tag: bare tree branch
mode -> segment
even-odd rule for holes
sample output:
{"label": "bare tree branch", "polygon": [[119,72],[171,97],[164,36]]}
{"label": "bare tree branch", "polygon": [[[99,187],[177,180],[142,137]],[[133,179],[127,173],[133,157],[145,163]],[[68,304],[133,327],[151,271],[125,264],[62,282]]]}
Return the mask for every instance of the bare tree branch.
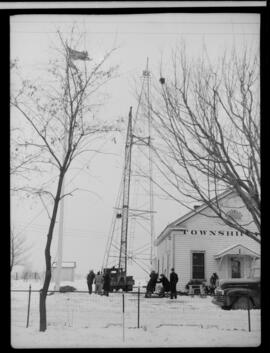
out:
{"label": "bare tree branch", "polygon": [[[162,86],[155,86],[155,93],[151,107],[154,128],[158,137],[153,148],[159,161],[158,170],[172,188],[187,199],[198,201],[207,205],[227,224],[259,242],[258,233],[260,233],[260,144],[258,78],[258,61],[256,57],[246,50],[241,57],[233,53],[231,57],[224,56],[219,65],[215,66],[202,60],[197,64],[192,63],[188,60],[184,49],[177,49],[172,57],[173,76],[169,74]],[[240,222],[229,217],[219,204],[219,195],[226,190],[232,190],[240,197],[252,220]],[[174,195],[174,199],[182,199]]]}
{"label": "bare tree branch", "polygon": [[[72,163],[81,153],[85,152],[85,146],[94,141],[93,137],[97,137],[116,130],[114,124],[108,124],[92,119],[91,109],[97,100],[96,94],[102,86],[106,84],[113,76],[116,68],[112,67],[106,68],[106,62],[113,52],[115,48],[106,53],[102,59],[95,64],[93,59],[86,62],[82,59],[76,61],[76,66],[73,62],[69,47],[72,47],[73,40],[72,35],[69,39],[69,43],[63,38],[62,33],[58,32],[60,44],[56,54],[61,54],[61,58],[51,63],[45,82],[35,83],[22,79],[21,84],[17,92],[13,88],[11,98],[11,104],[27,124],[26,130],[31,127],[31,136],[25,138],[25,143],[31,151],[38,149],[39,155],[34,161],[37,167],[44,177],[37,180],[37,187],[31,185],[22,189],[38,195],[50,218],[45,251],[46,274],[40,298],[40,331],[45,331],[47,327],[46,312],[46,299],[51,277],[51,257],[50,250],[60,202],[66,196],[71,196],[76,189],[62,194],[64,180]],[[53,200],[52,210],[43,200],[43,195],[50,195]],[[47,174],[48,178],[53,175],[53,183],[44,182]],[[53,89],[50,82],[54,82]],[[44,187],[49,186],[48,190]]]}

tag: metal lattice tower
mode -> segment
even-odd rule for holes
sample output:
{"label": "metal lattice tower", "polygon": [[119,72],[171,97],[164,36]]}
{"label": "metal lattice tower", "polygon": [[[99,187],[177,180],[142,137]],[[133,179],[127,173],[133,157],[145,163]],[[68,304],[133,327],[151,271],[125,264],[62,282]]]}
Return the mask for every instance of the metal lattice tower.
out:
{"label": "metal lattice tower", "polygon": [[127,241],[128,231],[129,209],[129,196],[130,190],[131,168],[131,160],[132,138],[133,140],[132,131],[132,106],[130,109],[129,116],[127,132],[125,150],[125,164],[124,169],[123,192],[122,216],[121,237],[120,247],[119,260],[118,268],[123,268],[125,272],[127,269]]}
{"label": "metal lattice tower", "polygon": [[[151,128],[150,91],[150,79],[151,75],[148,66],[148,57],[146,67],[143,73],[141,90],[134,118],[131,107],[129,112],[125,148],[125,159],[122,178],[114,212],[113,219],[103,261],[102,268],[117,266],[127,272],[127,266],[128,262],[135,263],[146,272],[153,268],[154,246],[154,224],[153,175],[152,145]],[[134,195],[135,190],[134,186],[138,180],[142,180],[141,185],[143,189],[143,202],[137,201],[141,195]],[[134,242],[139,239],[141,243],[137,244],[137,248],[131,248],[133,241],[128,242],[131,235],[134,231]],[[146,107],[142,115],[141,113],[142,100],[144,100]],[[138,165],[144,158],[145,164],[140,167]],[[131,208],[134,203],[136,198],[136,208]],[[140,227],[136,232],[134,230],[136,225]],[[139,262],[144,260],[144,264]],[[121,218],[121,227],[119,224]]]}

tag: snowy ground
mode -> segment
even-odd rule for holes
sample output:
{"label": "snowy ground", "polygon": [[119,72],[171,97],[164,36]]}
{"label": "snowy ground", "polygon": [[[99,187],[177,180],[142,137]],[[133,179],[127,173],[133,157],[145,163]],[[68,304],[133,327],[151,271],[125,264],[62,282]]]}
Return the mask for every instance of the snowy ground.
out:
{"label": "snowy ground", "polygon": [[[85,293],[56,293],[47,297],[47,315],[48,327],[45,332],[39,332],[38,293],[32,291],[29,326],[26,328],[28,292],[11,292],[11,343],[14,348],[49,348],[124,347],[146,347],[150,346],[161,347],[249,347],[259,346],[261,340],[260,325],[260,310],[250,310],[251,332],[248,331],[248,315],[246,310],[224,311],[211,303],[212,297],[202,298],[198,296],[191,297],[185,296],[178,296],[177,301],[166,298],[147,299],[140,295],[140,328],[137,328],[138,320],[138,295],[130,293],[125,294],[125,306],[124,329],[123,331],[122,293],[113,293],[108,297]],[[29,282],[13,281],[10,289],[29,289]],[[70,284],[80,290],[87,291],[86,282],[82,280]],[[31,285],[32,289],[41,289],[41,283],[33,281]]]}

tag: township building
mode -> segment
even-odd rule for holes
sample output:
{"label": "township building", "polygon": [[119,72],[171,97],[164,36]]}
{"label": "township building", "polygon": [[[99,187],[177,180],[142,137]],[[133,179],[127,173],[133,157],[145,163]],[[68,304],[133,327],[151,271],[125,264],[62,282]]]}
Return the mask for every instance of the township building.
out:
{"label": "township building", "polygon": [[[155,242],[156,250],[155,268],[157,272],[163,273],[168,277],[172,266],[180,279],[177,285],[177,290],[184,291],[187,283],[191,280],[205,280],[207,285],[211,276],[215,271],[220,278],[244,278],[249,276],[254,265],[260,262],[260,244],[252,239],[233,228],[228,227],[207,205],[201,205],[178,219],[167,226],[157,238]],[[230,215],[235,217],[239,223],[246,224],[250,220],[250,216],[240,197],[234,191],[227,191],[219,196],[219,206],[226,212],[230,212]],[[254,224],[250,224],[250,230],[256,231]]]}

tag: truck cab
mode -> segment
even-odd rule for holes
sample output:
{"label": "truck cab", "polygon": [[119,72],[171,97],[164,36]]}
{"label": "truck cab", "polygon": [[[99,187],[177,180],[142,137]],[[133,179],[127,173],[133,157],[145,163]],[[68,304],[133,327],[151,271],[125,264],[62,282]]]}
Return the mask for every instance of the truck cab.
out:
{"label": "truck cab", "polygon": [[[133,290],[134,280],[132,276],[126,276],[126,275],[125,271],[121,268],[115,267],[114,266],[111,268],[107,268],[103,270],[105,271],[109,271],[110,273],[111,278],[110,287],[110,291],[117,291],[120,289],[127,291],[131,291]],[[125,278],[126,280],[126,285],[125,282]]]}

